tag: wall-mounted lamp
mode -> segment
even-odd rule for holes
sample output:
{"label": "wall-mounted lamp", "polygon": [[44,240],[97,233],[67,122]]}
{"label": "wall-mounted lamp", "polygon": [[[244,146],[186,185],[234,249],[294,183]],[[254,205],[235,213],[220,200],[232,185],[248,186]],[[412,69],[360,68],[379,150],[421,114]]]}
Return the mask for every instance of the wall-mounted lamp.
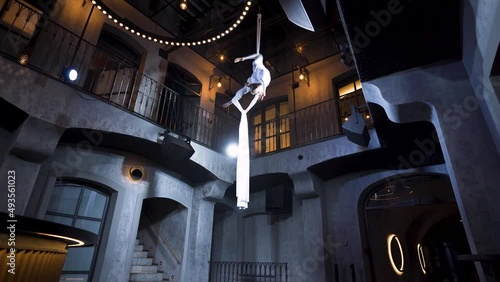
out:
{"label": "wall-mounted lamp", "polygon": [[180,4],[180,8],[183,10],[186,10],[188,8],[187,1],[188,0],[181,0]]}
{"label": "wall-mounted lamp", "polygon": [[[309,73],[309,71],[304,67],[300,67],[297,65],[295,66],[294,67],[294,71],[297,70],[299,70],[299,81],[297,82],[293,81],[292,87],[293,88],[298,88],[300,82],[304,81],[306,82],[308,86],[310,86]],[[291,79],[293,80],[293,78]],[[293,75],[293,72],[292,73]]]}
{"label": "wall-mounted lamp", "polygon": [[217,86],[217,88],[221,88],[222,86],[222,77],[213,75],[210,77],[210,81],[209,90],[210,90],[215,86]]}

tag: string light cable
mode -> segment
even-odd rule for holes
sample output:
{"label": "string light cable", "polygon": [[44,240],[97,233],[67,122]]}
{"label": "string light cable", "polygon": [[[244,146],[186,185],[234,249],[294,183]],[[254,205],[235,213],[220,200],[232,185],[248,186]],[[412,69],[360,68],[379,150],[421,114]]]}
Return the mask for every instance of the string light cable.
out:
{"label": "string light cable", "polygon": [[194,39],[177,40],[173,38],[161,36],[145,31],[127,20],[120,17],[100,1],[92,0],[92,4],[109,19],[121,28],[144,39],[169,46],[193,46],[202,45],[214,42],[234,31],[247,15],[252,3],[251,1],[247,1],[238,19],[224,31],[218,34],[212,36],[194,40]]}

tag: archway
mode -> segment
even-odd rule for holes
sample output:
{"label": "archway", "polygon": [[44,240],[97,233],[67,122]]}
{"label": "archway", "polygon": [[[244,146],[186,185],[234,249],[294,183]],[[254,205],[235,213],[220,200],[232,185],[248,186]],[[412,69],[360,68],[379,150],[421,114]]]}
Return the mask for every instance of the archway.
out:
{"label": "archway", "polygon": [[[473,267],[464,262],[458,263],[458,255],[470,253],[463,228],[461,225],[460,216],[449,179],[445,176],[436,174],[411,174],[388,178],[373,184],[362,199],[362,227],[365,231],[365,246],[368,251],[371,274],[370,280],[379,282],[404,281],[443,281],[452,276],[455,280],[448,281],[474,281],[475,272]],[[450,272],[451,267],[445,267],[437,262],[454,262],[453,267],[461,265],[464,271]],[[446,246],[450,246],[451,242],[457,247],[452,252],[442,250]],[[437,254],[440,261],[432,262]]]}
{"label": "archway", "polygon": [[[146,258],[152,259],[152,266],[156,266],[157,271],[163,275],[163,278],[174,279],[181,282],[181,275],[184,249],[187,229],[188,209],[181,204],[173,200],[165,198],[150,198],[144,200],[141,212],[137,236],[138,241],[135,245],[147,252]],[[134,261],[132,264],[132,275],[134,272]],[[142,259],[144,256],[137,255]]]}

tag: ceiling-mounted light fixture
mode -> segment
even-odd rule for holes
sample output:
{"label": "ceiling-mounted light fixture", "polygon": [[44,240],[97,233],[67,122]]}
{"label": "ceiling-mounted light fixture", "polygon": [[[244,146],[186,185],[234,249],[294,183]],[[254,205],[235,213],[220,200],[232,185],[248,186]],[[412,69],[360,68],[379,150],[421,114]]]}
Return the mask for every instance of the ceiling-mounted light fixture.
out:
{"label": "ceiling-mounted light fixture", "polygon": [[181,0],[180,4],[180,8],[183,10],[186,10],[188,8],[187,1],[188,0]]}

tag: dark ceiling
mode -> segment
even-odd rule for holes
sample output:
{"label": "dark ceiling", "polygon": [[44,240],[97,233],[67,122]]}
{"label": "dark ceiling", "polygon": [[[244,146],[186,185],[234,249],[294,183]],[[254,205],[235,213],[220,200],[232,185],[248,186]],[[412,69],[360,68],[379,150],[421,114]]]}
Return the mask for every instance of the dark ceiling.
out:
{"label": "dark ceiling", "polygon": [[[249,55],[256,52],[256,21],[259,10],[262,15],[261,52],[264,56],[265,62],[273,78],[286,74],[292,71],[295,66],[303,67],[331,56],[337,54],[339,49],[335,40],[335,36],[341,44],[343,41],[343,30],[334,1],[327,1],[325,10],[317,9],[315,13],[308,12],[309,16],[314,17],[315,32],[308,31],[290,22],[281,5],[279,0],[258,1],[254,0],[248,14],[238,27],[226,37],[206,45],[190,47],[225,73],[240,83],[244,83],[251,74],[251,64],[246,62],[237,64],[233,63],[235,58]],[[212,0],[189,0],[187,10],[181,10],[179,6],[180,0],[125,0],[130,4],[161,26],[179,40],[209,38],[224,31],[238,19],[245,6],[247,1],[241,0],[230,0],[226,1]],[[308,4],[315,2],[321,6],[321,0],[308,0]],[[180,47],[172,46],[166,51],[170,52]],[[219,59],[222,54],[224,59]]]}

